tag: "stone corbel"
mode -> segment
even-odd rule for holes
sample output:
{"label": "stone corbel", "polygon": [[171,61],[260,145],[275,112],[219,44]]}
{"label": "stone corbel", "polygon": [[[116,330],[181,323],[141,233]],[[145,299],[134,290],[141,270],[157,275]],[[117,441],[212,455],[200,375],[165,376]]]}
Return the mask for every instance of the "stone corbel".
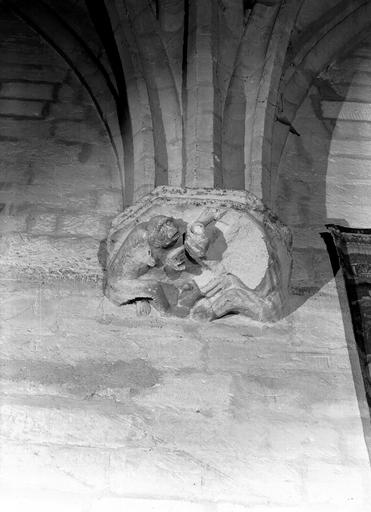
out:
{"label": "stone corbel", "polygon": [[113,221],[107,240],[106,275],[104,290],[107,297],[119,306],[135,302],[138,314],[150,314],[152,307],[165,315],[188,317],[198,320],[211,320],[233,313],[239,313],[259,321],[274,321],[284,316],[287,303],[289,282],[291,270],[291,233],[252,193],[244,191],[232,191],[209,189],[185,189],[166,187],[159,187],[116,217]]}

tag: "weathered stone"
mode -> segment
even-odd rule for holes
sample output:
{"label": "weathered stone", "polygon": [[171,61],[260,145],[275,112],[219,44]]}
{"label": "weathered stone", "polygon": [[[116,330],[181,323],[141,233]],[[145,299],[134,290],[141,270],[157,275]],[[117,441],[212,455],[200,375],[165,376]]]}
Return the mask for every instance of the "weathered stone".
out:
{"label": "weathered stone", "polygon": [[0,97],[11,98],[20,98],[36,100],[51,100],[53,97],[53,84],[38,83],[16,82],[6,82],[1,85],[0,90]]}
{"label": "weathered stone", "polygon": [[[348,120],[367,117],[370,95],[370,32],[363,32],[364,42],[354,51],[349,43],[368,21],[371,8],[365,1],[309,0],[303,2],[218,0],[201,2],[129,0],[105,3],[107,19],[100,17],[96,3],[46,1],[36,10],[26,2],[4,2],[19,9],[22,19],[0,7],[1,50],[0,73],[4,92],[10,83],[23,82],[29,91],[36,91],[40,80],[55,91],[53,101],[45,100],[41,118],[0,115],[0,200],[3,216],[2,275],[0,286],[0,401],[4,414],[1,422],[0,509],[9,512],[22,510],[87,512],[97,510],[227,512],[363,512],[370,509],[370,471],[367,448],[370,420],[347,304],[338,277],[336,283],[320,234],[327,222],[369,223],[369,122]],[[150,193],[155,183],[180,186],[181,182],[241,189],[235,196],[245,197],[244,189],[256,191],[295,229],[295,284],[299,295],[285,298],[292,314],[272,325],[234,314],[207,324],[158,314],[137,318],[134,303],[120,309],[102,296],[102,270],[97,260],[100,226],[121,209],[121,181],[117,162],[120,162],[127,206],[135,195]],[[262,245],[252,228],[249,250],[238,260],[251,266],[251,288],[258,285],[266,266],[269,241]],[[191,208],[183,203],[181,211],[171,208],[182,199],[175,196],[161,206],[163,214],[193,221]],[[350,48],[346,62],[325,63],[323,56],[341,54],[340,45]],[[96,31],[110,26],[119,52],[112,47]],[[319,66],[327,71],[315,80],[295,118],[295,111]],[[102,132],[101,116],[108,125],[115,147]],[[266,218],[253,207],[250,212],[261,226]],[[120,59],[124,62],[127,97],[120,71]],[[224,191],[209,192],[219,204]],[[122,134],[125,139],[125,166],[122,160]],[[51,41],[50,47],[43,42],[39,30]],[[33,31],[21,20],[32,18]],[[84,84],[98,105],[98,115]],[[103,244],[99,256],[104,267]],[[26,218],[30,232],[24,234]]]}
{"label": "weathered stone", "polygon": [[27,228],[27,215],[17,215],[11,216],[2,214],[0,217],[0,232],[4,234],[10,232],[25,232]]}
{"label": "weathered stone", "polygon": [[93,126],[89,126],[86,122],[73,121],[75,122],[67,121],[60,121],[56,126],[55,133],[55,137],[65,140],[69,140],[83,142],[96,143],[100,144],[102,138],[105,134],[103,130],[103,126],[100,130]]}
{"label": "weathered stone", "polygon": [[118,512],[124,510],[131,510],[139,512],[172,512],[175,510],[178,512],[208,512],[209,508],[208,505],[187,501],[183,501],[167,499],[151,499],[129,498],[114,498],[102,498],[93,503],[91,510],[91,512],[103,512],[108,509],[113,512]]}
{"label": "weathered stone", "polygon": [[179,377],[169,376],[153,391],[138,396],[134,399],[138,404],[148,407],[154,406],[159,403],[164,407],[186,410],[206,412],[215,410],[218,413],[222,413],[228,409],[230,400],[230,377],[222,375],[207,376],[199,373]]}
{"label": "weathered stone", "polygon": [[23,81],[27,72],[27,79],[35,81],[46,81],[52,83],[63,81],[66,74],[65,66],[55,64],[50,66],[50,61],[42,66],[30,66],[26,68],[16,61],[9,63],[1,62],[0,71],[0,79],[21,80]]}
{"label": "weathered stone", "polygon": [[47,235],[55,233],[57,222],[57,218],[56,214],[38,214],[40,215],[35,214],[29,216],[29,231],[34,234],[41,235]]}
{"label": "weathered stone", "polygon": [[[102,449],[95,449],[85,446],[80,447],[76,446],[46,445],[38,443],[19,443],[11,442],[2,444],[2,463],[0,471],[2,485],[6,487],[8,491],[18,487],[21,482],[25,493],[34,491],[35,495],[27,497],[32,499],[27,505],[31,504],[33,498],[38,504],[38,499],[43,500],[50,490],[55,500],[55,495],[62,492],[67,493],[63,497],[68,503],[72,496],[76,499],[76,493],[85,492],[84,501],[86,505],[86,490],[91,489],[102,490],[106,485],[106,473],[109,466],[110,451]],[[16,498],[12,496],[11,505],[17,504]],[[45,494],[40,492],[40,485],[42,481]]]}
{"label": "weathered stone", "polygon": [[51,103],[49,106],[49,112],[48,119],[63,119],[83,121],[85,114],[86,110],[86,106],[84,105],[69,103]]}
{"label": "weathered stone", "polygon": [[107,228],[108,221],[95,215],[78,215],[61,215],[58,220],[58,233],[65,236],[67,235],[88,236],[98,239],[104,238]]}
{"label": "weathered stone", "polygon": [[100,191],[97,195],[97,210],[104,212],[111,214],[116,214],[122,209],[123,197],[121,190],[113,190],[111,191]]}
{"label": "weathered stone", "polygon": [[10,99],[0,99],[0,115],[9,116],[25,117],[36,118],[34,117],[41,118],[43,117],[44,102],[36,101],[16,100]]}
{"label": "weathered stone", "polygon": [[[239,312],[258,320],[277,319],[282,315],[291,267],[290,253],[291,239],[288,231],[252,196],[230,192],[199,190],[193,191],[159,188],[136,205],[117,217],[113,222],[107,242],[107,280],[105,290],[107,297],[119,306],[136,300],[139,314],[150,313],[150,300],[155,308],[162,312],[169,312],[176,316],[192,316],[196,318],[213,319],[231,312]],[[249,266],[244,262],[249,253]]]}
{"label": "weathered stone", "polygon": [[0,136],[5,137],[11,137],[22,140],[32,138],[47,138],[50,132],[51,126],[45,119],[37,119],[39,120],[29,119],[25,120],[8,117],[1,119],[0,128]]}
{"label": "weathered stone", "polygon": [[[18,442],[27,441],[33,443],[38,443],[48,437],[50,443],[55,444],[85,446],[98,446],[105,448],[125,445],[131,426],[131,418],[126,416],[111,419],[94,411],[80,410],[71,402],[68,408],[64,407],[57,409],[42,407],[42,402],[39,407],[36,403],[32,408],[32,421],[28,421],[31,416],[31,408],[14,404],[2,405],[1,410],[2,421],[1,426],[1,436]],[[98,421],[99,429],[93,427]]]}
{"label": "weathered stone", "polygon": [[340,507],[345,503],[349,501],[356,503],[361,507],[365,504],[365,487],[361,479],[357,477],[358,471],[357,469],[327,462],[310,462],[306,479],[304,484],[309,503],[338,503]]}
{"label": "weathered stone", "polygon": [[89,275],[95,280],[101,273],[97,258],[97,242],[92,238],[55,238],[43,236],[34,236],[26,235],[22,237],[16,234],[8,234],[3,236],[0,242],[2,248],[0,261],[2,265],[9,267],[15,271],[23,271],[29,273],[46,273],[50,272],[56,276],[76,276],[80,273],[82,278]]}

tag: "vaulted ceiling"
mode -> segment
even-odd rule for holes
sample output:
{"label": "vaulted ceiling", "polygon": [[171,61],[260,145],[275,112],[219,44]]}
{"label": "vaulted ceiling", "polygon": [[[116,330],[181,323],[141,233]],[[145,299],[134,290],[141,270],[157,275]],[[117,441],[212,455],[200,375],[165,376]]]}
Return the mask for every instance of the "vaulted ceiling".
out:
{"label": "vaulted ceiling", "polygon": [[273,203],[278,166],[287,137],[294,128],[295,114],[314,78],[340,54],[351,49],[371,23],[371,3],[367,0],[209,0],[99,0],[92,2],[81,0],[3,0],[3,5],[11,9],[44,37],[69,63],[88,90],[109,133],[121,167],[127,205],[157,185],[225,187],[248,189],[264,199],[268,205]]}

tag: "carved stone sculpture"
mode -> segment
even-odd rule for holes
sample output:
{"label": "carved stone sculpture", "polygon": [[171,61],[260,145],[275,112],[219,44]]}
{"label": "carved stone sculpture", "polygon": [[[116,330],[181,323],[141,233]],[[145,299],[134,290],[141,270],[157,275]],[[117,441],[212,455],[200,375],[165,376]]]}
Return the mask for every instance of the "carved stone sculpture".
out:
{"label": "carved stone sculpture", "polygon": [[221,317],[229,313],[240,313],[256,320],[271,321],[278,319],[283,315],[288,292],[288,285],[291,267],[291,237],[289,231],[252,195],[245,192],[170,189],[162,186],[134,206],[126,210],[114,220],[107,241],[107,262],[104,292],[109,299],[119,306],[135,302],[138,314],[149,314],[152,306],[163,314],[209,320]]}

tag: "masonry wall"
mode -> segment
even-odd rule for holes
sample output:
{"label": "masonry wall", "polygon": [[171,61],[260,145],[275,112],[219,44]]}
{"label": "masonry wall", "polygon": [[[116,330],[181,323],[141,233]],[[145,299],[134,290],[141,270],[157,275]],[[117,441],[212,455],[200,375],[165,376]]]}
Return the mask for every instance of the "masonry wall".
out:
{"label": "masonry wall", "polygon": [[[290,136],[281,167],[278,212],[294,231],[295,261],[291,314],[272,326],[232,316],[209,324],[157,316],[136,318],[134,305],[119,309],[102,296],[97,251],[111,217],[121,209],[121,185],[113,153],[92,101],[65,61],[22,22],[2,12],[0,18],[0,171],[2,175],[0,314],[0,510],[115,512],[367,512],[371,498],[369,453],[365,441],[370,439],[370,422],[354,340],[341,277],[335,282],[321,236],[326,221],[366,222],[361,213],[367,204],[369,120],[355,116],[367,116],[369,74],[369,51],[367,43],[315,82],[294,123],[301,137]],[[241,189],[244,185],[242,150],[243,117],[254,111],[256,99],[243,100],[239,74],[225,97],[227,125],[224,132],[224,185]],[[210,30],[198,19],[195,35],[210,64]],[[208,95],[204,103],[193,102],[194,120],[204,121],[203,107],[211,102]],[[260,43],[262,26],[268,39],[272,29],[258,18],[255,40]],[[135,134],[152,138],[152,131],[138,118]],[[160,18],[169,46],[173,36],[160,9]],[[145,98],[146,88],[134,68],[132,78]],[[152,53],[151,38],[138,28],[137,32]],[[194,71],[204,70],[202,53],[198,51]],[[263,62],[265,57],[252,48],[250,57]],[[179,46],[173,48],[173,69],[178,63]],[[200,185],[211,184],[209,173],[203,175]],[[235,1],[217,2],[221,10]],[[6,272],[19,269],[19,279]],[[134,173],[139,184],[144,175]],[[24,279],[28,271],[36,280]],[[65,276],[82,279],[51,279]],[[250,91],[255,82],[247,82]]]}
{"label": "masonry wall", "polygon": [[293,124],[300,136],[290,134],[280,165],[279,194],[277,208],[280,218],[292,228],[294,236],[294,269],[292,282],[294,289],[315,290],[324,285],[333,276],[325,243],[320,234],[324,232],[326,223],[336,223],[353,227],[369,227],[371,215],[371,60],[371,38],[369,34],[364,41],[348,55],[330,66],[327,71],[317,78],[298,112]]}
{"label": "masonry wall", "polygon": [[110,220],[122,207],[122,189],[116,160],[107,134],[87,91],[61,56],[23,22],[3,9],[0,14],[0,151],[2,156],[0,164],[1,180],[0,200],[1,206],[0,229],[6,235],[2,239],[2,262],[11,267],[34,267],[59,272],[87,271],[95,274],[99,272],[96,243],[105,236]]}

